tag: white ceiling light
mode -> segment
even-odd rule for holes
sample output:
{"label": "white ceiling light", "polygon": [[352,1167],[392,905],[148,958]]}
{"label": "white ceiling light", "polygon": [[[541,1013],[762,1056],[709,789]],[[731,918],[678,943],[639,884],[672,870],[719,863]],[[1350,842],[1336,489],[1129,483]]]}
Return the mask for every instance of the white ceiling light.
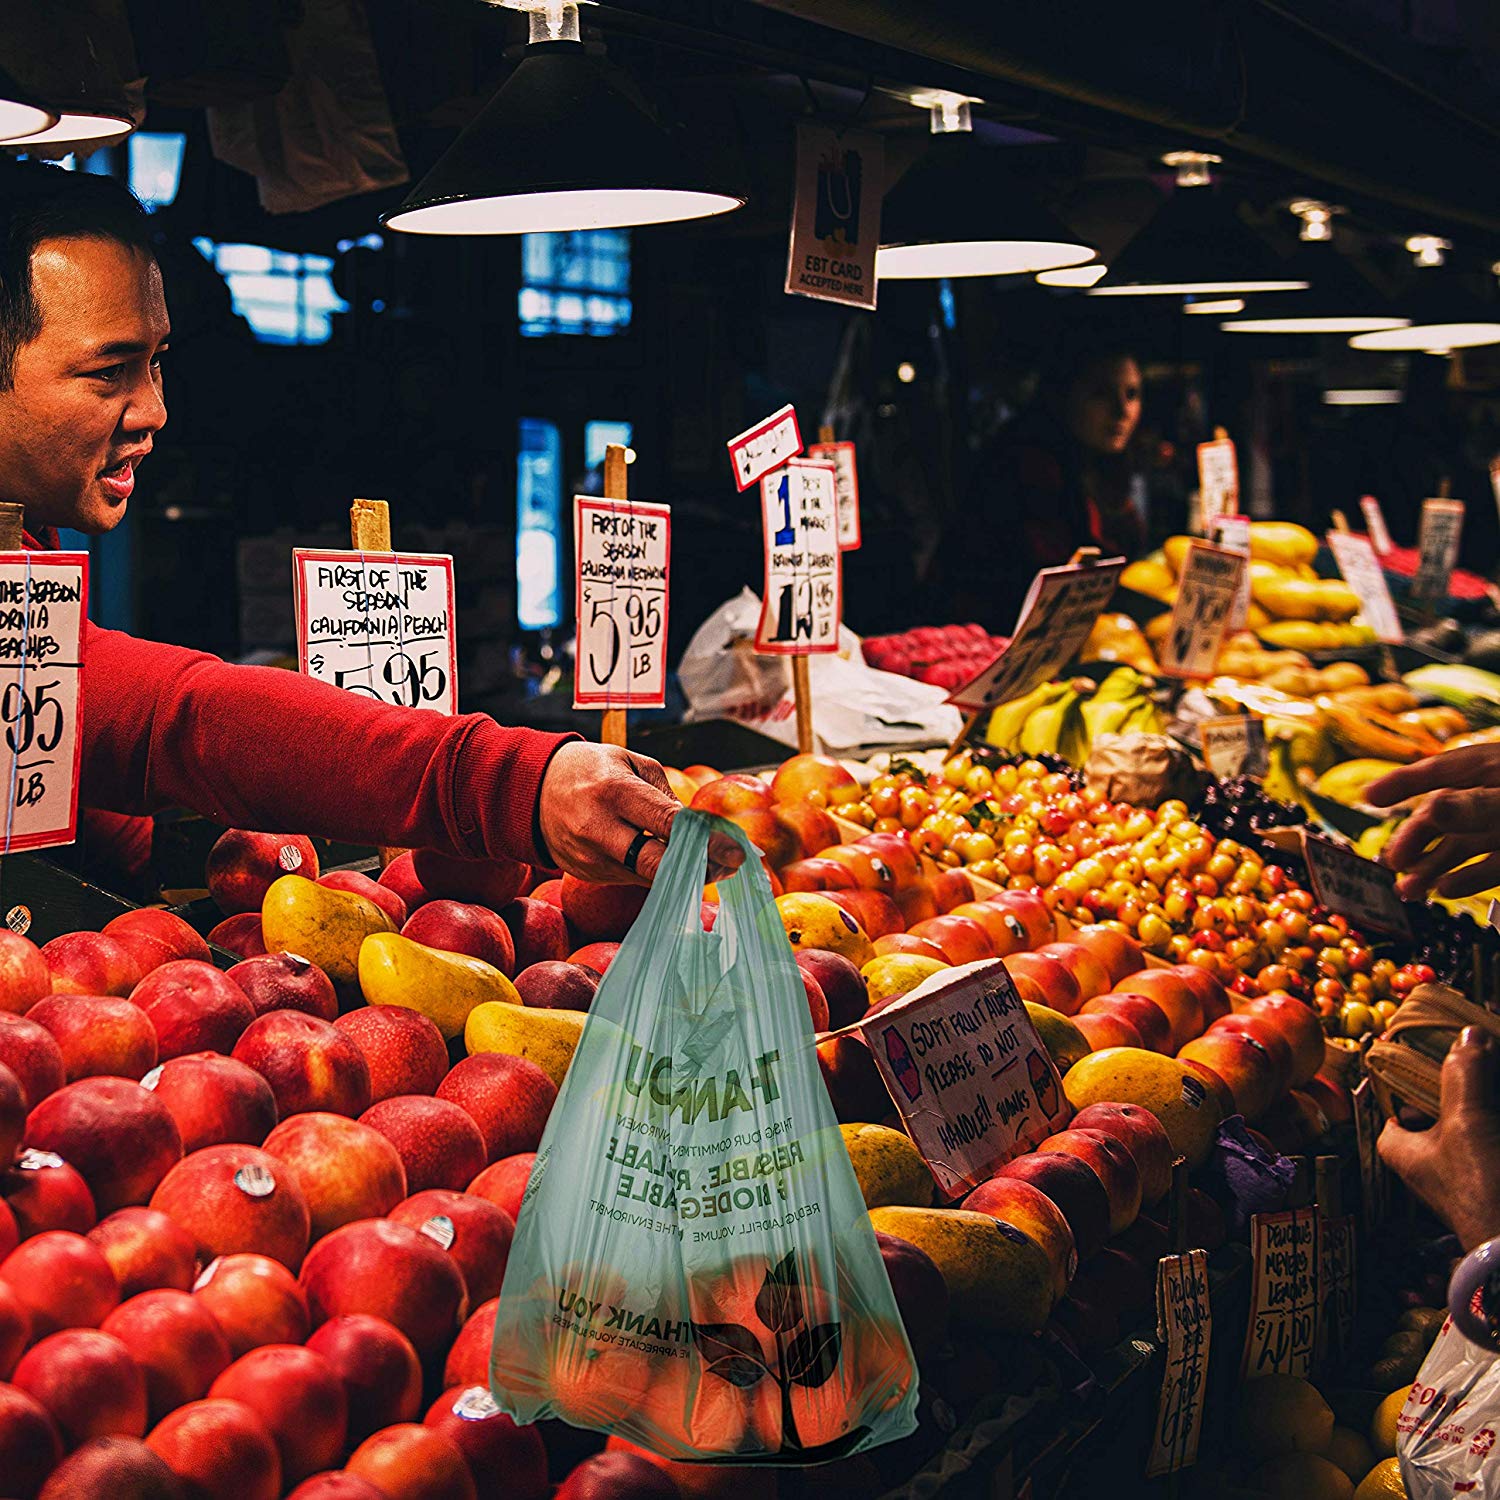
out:
{"label": "white ceiling light", "polygon": [[0,146],[31,137],[56,123],[57,115],[38,102],[3,70],[0,70]]}
{"label": "white ceiling light", "polygon": [[1402,404],[1405,395],[1400,389],[1375,388],[1326,389],[1321,396],[1323,404],[1334,406],[1361,406]]}
{"label": "white ceiling light", "polygon": [[1452,248],[1452,242],[1444,238],[1429,234],[1419,234],[1408,237],[1404,247],[1413,254],[1415,265],[1421,268],[1441,267],[1445,262],[1446,252]]}
{"label": "white ceiling light", "polygon": [[1395,329],[1359,334],[1349,340],[1350,347],[1363,350],[1387,351],[1412,351],[1446,355],[1456,349],[1482,346],[1500,343],[1500,322],[1473,320],[1444,323],[1423,323]]}
{"label": "white ceiling light", "polygon": [[1101,262],[1082,265],[1058,268],[1038,272],[1035,279],[1038,283],[1050,286],[1077,288],[1091,287],[1107,273],[1108,267]]}
{"label": "white ceiling light", "polygon": [[1184,302],[1183,313],[1191,315],[1227,315],[1243,311],[1246,305],[1242,297],[1224,298],[1187,297]]}
{"label": "white ceiling light", "polygon": [[1329,205],[1319,200],[1301,199],[1292,202],[1289,206],[1290,211],[1300,219],[1299,240],[1310,243],[1329,242],[1333,237],[1333,217],[1345,211],[1340,207]]}

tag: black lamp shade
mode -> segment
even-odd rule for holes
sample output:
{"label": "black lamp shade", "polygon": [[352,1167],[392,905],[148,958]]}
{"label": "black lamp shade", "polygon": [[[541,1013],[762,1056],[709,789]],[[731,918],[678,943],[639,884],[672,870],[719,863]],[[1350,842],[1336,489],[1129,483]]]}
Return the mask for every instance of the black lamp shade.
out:
{"label": "black lamp shade", "polygon": [[2,69],[0,69],[0,144],[19,142],[57,124],[57,114],[42,104]]}
{"label": "black lamp shade", "polygon": [[495,234],[616,227],[703,217],[743,206],[745,194],[713,178],[686,143],[668,136],[610,76],[608,69],[573,41],[532,44],[498,93],[384,223],[393,230],[437,234]]}
{"label": "black lamp shade", "polygon": [[1468,293],[1452,268],[1431,268],[1413,271],[1413,291],[1402,303],[1412,315],[1408,326],[1358,334],[1349,340],[1350,348],[1375,351],[1446,353],[1454,349],[1500,343],[1500,309]]}
{"label": "black lamp shade", "polygon": [[1411,320],[1392,311],[1361,276],[1357,274],[1331,244],[1308,244],[1289,262],[1289,274],[1306,277],[1310,290],[1299,294],[1276,293],[1256,298],[1243,313],[1221,324],[1221,330],[1232,333],[1295,334],[1352,334],[1406,326]]}

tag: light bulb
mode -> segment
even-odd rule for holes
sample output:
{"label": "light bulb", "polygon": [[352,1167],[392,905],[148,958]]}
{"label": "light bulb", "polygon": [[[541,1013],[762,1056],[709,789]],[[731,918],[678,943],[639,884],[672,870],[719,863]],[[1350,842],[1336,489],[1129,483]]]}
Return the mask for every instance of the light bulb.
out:
{"label": "light bulb", "polygon": [[1304,199],[1293,201],[1289,206],[1290,211],[1301,220],[1299,239],[1305,242],[1329,242],[1333,237],[1333,215],[1343,212],[1341,208],[1329,205],[1318,200]]}
{"label": "light bulb", "polygon": [[976,96],[968,96],[945,90],[921,90],[910,95],[910,101],[914,106],[929,109],[930,131],[933,135],[972,132],[970,104],[984,102]]}
{"label": "light bulb", "polygon": [[1451,241],[1435,235],[1421,234],[1408,237],[1404,247],[1413,254],[1415,266],[1425,268],[1437,267],[1444,265],[1446,252],[1453,247]]}
{"label": "light bulb", "polygon": [[903,361],[898,366],[896,372],[898,381],[904,384],[908,384],[914,381],[916,374],[915,366],[910,361]]}
{"label": "light bulb", "polygon": [[1222,157],[1215,154],[1189,150],[1168,152],[1161,157],[1162,163],[1176,169],[1176,183],[1178,187],[1192,187],[1209,185],[1212,181],[1210,167],[1222,163]]}

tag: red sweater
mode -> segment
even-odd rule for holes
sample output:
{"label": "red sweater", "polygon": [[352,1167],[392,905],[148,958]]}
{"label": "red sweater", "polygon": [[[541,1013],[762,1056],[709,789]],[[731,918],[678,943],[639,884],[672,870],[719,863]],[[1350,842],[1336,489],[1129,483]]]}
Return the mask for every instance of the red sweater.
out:
{"label": "red sweater", "polygon": [[[272,832],[303,832],[348,842],[434,849],[465,857],[509,857],[526,863],[546,863],[535,816],[541,783],[552,754],[571,736],[501,726],[482,713],[456,716],[384,705],[289,671],[228,664],[208,654],[86,626],[82,699],[83,744],[79,796],[88,863],[140,874],[149,854],[150,826],[141,815],[178,805],[230,826]],[[39,549],[56,538],[26,542]]]}

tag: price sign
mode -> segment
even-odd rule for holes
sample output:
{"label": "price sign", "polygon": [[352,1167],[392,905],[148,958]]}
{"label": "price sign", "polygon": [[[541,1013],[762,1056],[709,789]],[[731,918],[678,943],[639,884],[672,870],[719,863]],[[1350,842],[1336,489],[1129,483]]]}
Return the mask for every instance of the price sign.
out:
{"label": "price sign", "polygon": [[1179,677],[1211,677],[1224,636],[1230,624],[1248,564],[1243,554],[1196,540],[1189,545],[1181,570],[1177,598],[1173,607],[1170,628],[1158,654],[1162,673]]}
{"label": "price sign", "polygon": [[1355,1231],[1353,1215],[1320,1215],[1319,1234],[1322,1301],[1318,1329],[1318,1366],[1342,1369],[1353,1349],[1355,1314]]}
{"label": "price sign", "polygon": [[883,138],[877,134],[849,131],[806,120],[798,124],[794,210],[792,218],[785,285],[785,292],[872,310],[876,307],[876,253],[879,237],[884,180]]}
{"label": "price sign", "polygon": [[1002,961],[991,958],[938,973],[899,1000],[857,1023],[899,1112],[942,1193],[951,1199],[972,1189],[1008,1161],[1062,1128],[1072,1115],[1056,1067],[1040,1039]]}
{"label": "price sign", "polygon": [[834,463],[839,545],[842,551],[857,550],[861,545],[861,536],[855,444],[850,441],[811,444],[807,451],[809,456]]}
{"label": "price sign", "polygon": [[1314,1206],[1251,1216],[1253,1272],[1250,1312],[1242,1361],[1242,1380],[1278,1373],[1309,1378],[1316,1350],[1320,1268],[1319,1217]]}
{"label": "price sign", "polygon": [[970,714],[1023,695],[1059,674],[1075,658],[1112,595],[1125,562],[1121,557],[1094,564],[1071,565],[1043,570],[1034,577],[1011,640],[976,677],[950,695],[948,700]]}
{"label": "price sign", "polygon": [[729,440],[727,445],[737,490],[742,492],[801,452],[803,446],[794,408],[789,403],[757,425]]}
{"label": "price sign", "polygon": [[834,465],[818,460],[795,459],[761,481],[765,558],[763,603],[755,643],[756,650],[766,654],[803,655],[836,653],[842,612],[840,551],[838,544]]}
{"label": "price sign", "polygon": [[4,819],[0,826],[0,854],[72,843],[77,835],[77,794],[81,747],[79,720],[83,633],[87,610],[88,554],[80,552],[0,553],[0,775],[5,777]]}
{"label": "price sign", "polygon": [[574,707],[663,707],[665,702],[666,654],[670,560],[670,508],[664,504],[574,496],[577,622]]}
{"label": "price sign", "polygon": [[1371,543],[1377,555],[1384,555],[1394,550],[1394,544],[1387,528],[1382,508],[1375,497],[1367,495],[1361,498],[1360,503]]}
{"label": "price sign", "polygon": [[434,709],[450,715],[456,711],[456,645],[453,566],[449,556],[294,549],[293,560],[300,670],[306,675],[393,705]]}
{"label": "price sign", "polygon": [[1249,715],[1231,715],[1204,720],[1200,725],[1203,758],[1208,769],[1217,779],[1225,780],[1240,776],[1264,777],[1269,763],[1263,720]]}
{"label": "price sign", "polygon": [[1497,511],[1500,511],[1500,455],[1490,460],[1489,468],[1492,490],[1496,503]]}
{"label": "price sign", "polygon": [[1387,581],[1371,537],[1351,532],[1330,531],[1325,537],[1346,582],[1359,598],[1362,613],[1378,641],[1388,644],[1401,644],[1404,637]]}
{"label": "price sign", "polygon": [[1165,1365],[1150,1456],[1146,1472],[1148,1479],[1190,1467],[1196,1462],[1205,1399],[1212,1319],[1205,1250],[1164,1257],[1158,1263],[1157,1290],[1157,1332],[1165,1348]]}
{"label": "price sign", "polygon": [[1444,599],[1448,596],[1451,574],[1457,562],[1464,517],[1464,503],[1458,500],[1431,498],[1424,500],[1420,524],[1419,563],[1411,585],[1412,598]]}
{"label": "price sign", "polygon": [[1384,1125],[1384,1118],[1370,1081],[1366,1076],[1358,1085],[1352,1094],[1356,1143],[1361,1175],[1361,1198],[1366,1232],[1374,1231],[1384,1223],[1388,1206],[1389,1186],[1385,1165],[1378,1155],[1377,1142]]}
{"label": "price sign", "polygon": [[1239,512],[1239,496],[1237,458],[1233,441],[1225,437],[1196,445],[1201,499],[1201,521],[1206,530],[1217,517],[1233,515]]}
{"label": "price sign", "polygon": [[[1215,518],[1207,527],[1210,538],[1225,549],[1240,553],[1249,559],[1251,554],[1250,518],[1242,515],[1227,515]],[[1248,566],[1243,574],[1240,588],[1230,622],[1231,629],[1237,631],[1246,629],[1251,601],[1251,580]]]}
{"label": "price sign", "polygon": [[1341,842],[1302,830],[1303,851],[1315,897],[1321,905],[1344,917],[1359,928],[1410,937],[1412,932],[1403,902],[1396,893],[1393,873],[1385,866],[1361,857]]}

